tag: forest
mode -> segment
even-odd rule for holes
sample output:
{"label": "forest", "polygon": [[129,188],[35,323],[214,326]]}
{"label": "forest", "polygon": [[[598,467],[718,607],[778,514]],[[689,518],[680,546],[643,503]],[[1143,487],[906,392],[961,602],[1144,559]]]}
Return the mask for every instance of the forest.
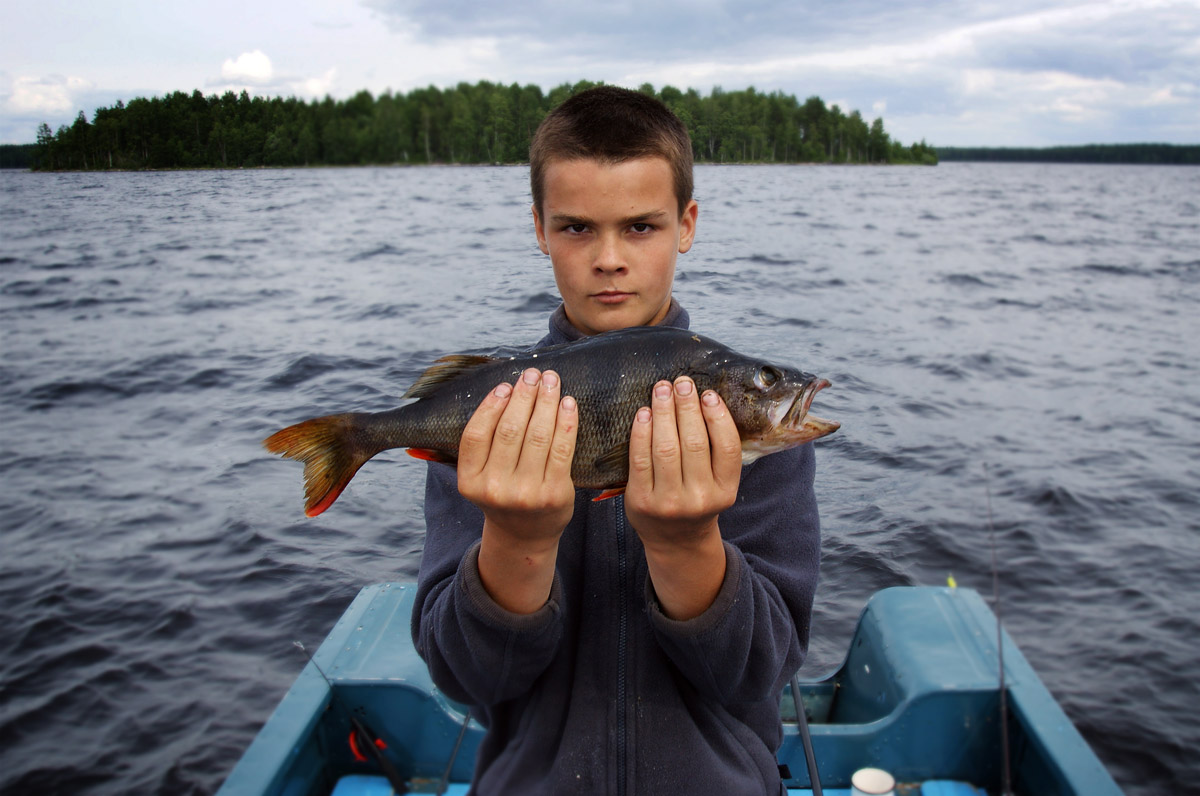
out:
{"label": "forest", "polygon": [[[561,85],[546,92],[536,85],[504,85],[484,81],[442,89],[432,86],[403,93],[385,92],[377,97],[364,90],[345,100],[252,97],[246,92],[206,96],[199,91],[136,99],[97,109],[90,122],[82,110],[74,122],[52,131],[48,124],[40,124],[29,167],[41,170],[170,169],[389,164],[502,164],[527,162],[530,137],[545,114],[570,95],[597,84],[589,81]],[[638,90],[663,100],[688,126],[697,163],[938,163],[935,149],[923,142],[905,146],[889,137],[879,117],[868,123],[856,109],[848,112],[813,95],[802,103],[789,94],[715,88],[705,97],[695,90],[644,84]]]}
{"label": "forest", "polygon": [[33,165],[37,148],[35,144],[0,144],[0,169],[29,169]]}

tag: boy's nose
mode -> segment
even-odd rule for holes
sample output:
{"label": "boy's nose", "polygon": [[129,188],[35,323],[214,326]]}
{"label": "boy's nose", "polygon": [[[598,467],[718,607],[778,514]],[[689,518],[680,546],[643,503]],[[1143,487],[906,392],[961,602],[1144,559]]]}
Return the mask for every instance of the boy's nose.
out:
{"label": "boy's nose", "polygon": [[600,237],[599,246],[594,263],[596,269],[606,273],[614,273],[626,270],[627,266],[622,248],[617,235],[605,235]]}

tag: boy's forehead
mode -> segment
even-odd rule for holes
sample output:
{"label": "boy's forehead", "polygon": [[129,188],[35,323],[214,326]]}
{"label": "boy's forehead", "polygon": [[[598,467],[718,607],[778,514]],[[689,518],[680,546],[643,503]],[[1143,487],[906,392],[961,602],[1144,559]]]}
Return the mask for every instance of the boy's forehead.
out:
{"label": "boy's forehead", "polygon": [[555,157],[547,160],[547,170],[554,168],[565,169],[598,168],[615,168],[625,164],[633,163],[660,164],[670,172],[671,166],[670,161],[664,156],[653,154],[643,156],[616,160],[611,158],[583,156],[579,157]]}
{"label": "boy's forehead", "polygon": [[571,194],[582,192],[586,193],[600,185],[615,187],[618,183],[627,189],[634,188],[644,199],[654,194],[664,194],[675,202],[674,177],[670,162],[664,157],[652,156],[616,161],[593,158],[553,159],[546,166],[543,188],[547,203],[568,199]]}

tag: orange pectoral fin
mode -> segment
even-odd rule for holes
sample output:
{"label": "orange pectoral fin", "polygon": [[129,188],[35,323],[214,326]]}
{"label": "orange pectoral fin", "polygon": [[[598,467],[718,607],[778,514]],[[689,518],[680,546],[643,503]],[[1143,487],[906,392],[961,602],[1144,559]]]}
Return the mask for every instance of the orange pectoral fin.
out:
{"label": "orange pectoral fin", "polygon": [[457,465],[457,457],[452,454],[445,451],[435,449],[415,448],[408,448],[406,452],[411,456],[421,460],[437,462],[452,465]]}
{"label": "orange pectoral fin", "polygon": [[610,488],[605,490],[592,499],[592,502],[597,502],[616,497],[623,494],[626,490],[626,486],[622,484],[622,486]]}

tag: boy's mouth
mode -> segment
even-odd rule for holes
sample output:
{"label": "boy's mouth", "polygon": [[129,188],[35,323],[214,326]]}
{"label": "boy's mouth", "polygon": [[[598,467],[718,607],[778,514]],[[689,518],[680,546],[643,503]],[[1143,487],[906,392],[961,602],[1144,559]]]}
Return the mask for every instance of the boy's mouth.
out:
{"label": "boy's mouth", "polygon": [[612,290],[606,290],[592,295],[594,299],[602,303],[607,304],[614,304],[621,303],[635,294]]}

